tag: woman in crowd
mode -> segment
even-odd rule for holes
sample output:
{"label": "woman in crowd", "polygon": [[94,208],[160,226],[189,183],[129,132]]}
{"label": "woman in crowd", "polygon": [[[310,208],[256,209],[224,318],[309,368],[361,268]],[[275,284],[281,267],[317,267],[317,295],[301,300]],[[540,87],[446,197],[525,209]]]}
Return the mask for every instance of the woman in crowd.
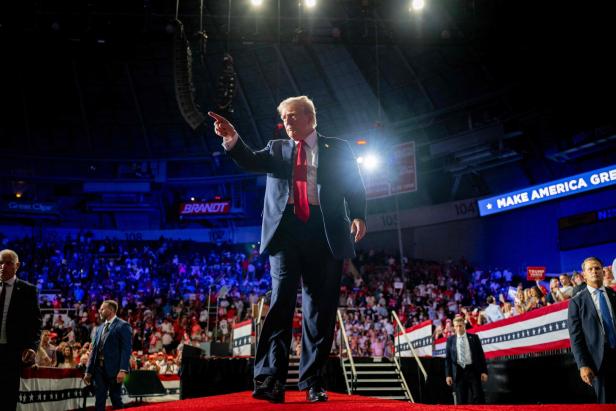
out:
{"label": "woman in crowd", "polygon": [[539,287],[534,286],[526,290],[528,291],[528,296],[525,311],[529,311],[545,306],[545,298]]}
{"label": "woman in crowd", "polygon": [[526,299],[524,290],[522,284],[519,284],[517,288],[516,295],[514,301],[515,312],[518,314],[522,314],[522,313],[526,312]]}
{"label": "woman in crowd", "polygon": [[41,336],[38,350],[35,357],[35,361],[36,365],[44,367],[55,367],[56,363],[56,347],[51,344],[50,339],[51,332],[48,330],[42,330]]}
{"label": "woman in crowd", "polygon": [[510,302],[505,302],[502,307],[502,311],[504,319],[505,318],[509,318],[515,315],[515,312]]}
{"label": "woman in crowd", "polygon": [[58,363],[58,368],[75,368],[76,366],[72,347],[67,344],[63,347],[62,352],[63,356],[63,360],[59,365]]}

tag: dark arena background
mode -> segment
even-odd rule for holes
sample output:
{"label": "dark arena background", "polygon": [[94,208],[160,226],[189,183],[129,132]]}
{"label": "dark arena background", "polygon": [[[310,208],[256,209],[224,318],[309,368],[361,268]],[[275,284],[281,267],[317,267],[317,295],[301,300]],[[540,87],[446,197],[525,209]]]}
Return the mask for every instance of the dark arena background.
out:
{"label": "dark arena background", "polygon": [[[567,322],[567,306],[586,257],[595,256],[603,262],[605,287],[616,287],[612,271],[616,256],[616,129],[613,13],[607,3],[484,0],[183,0],[37,0],[0,3],[0,249],[16,250],[22,264],[16,276],[37,286],[43,319],[43,336],[34,367],[22,370],[18,410],[94,409],[94,398],[81,380],[99,317],[96,310],[106,298],[119,301],[118,315],[133,327],[131,369],[122,389],[125,406],[155,409],[303,408],[452,410],[455,399],[445,381],[445,343],[456,315],[465,318],[468,331],[480,336],[487,360],[486,405],[467,409],[540,410],[616,409],[613,405],[597,405],[593,389],[582,382],[572,353]],[[276,107],[285,98],[302,94],[315,101],[319,133],[346,140],[354,151],[367,193],[367,236],[356,244],[357,257],[344,262],[334,343],[327,365],[328,404],[309,404],[297,389],[301,326],[301,290],[297,301],[285,406],[251,399],[254,349],[271,295],[270,264],[259,248],[266,175],[242,171],[224,151],[207,111],[228,117],[249,147],[261,150],[271,139],[288,138]]]}

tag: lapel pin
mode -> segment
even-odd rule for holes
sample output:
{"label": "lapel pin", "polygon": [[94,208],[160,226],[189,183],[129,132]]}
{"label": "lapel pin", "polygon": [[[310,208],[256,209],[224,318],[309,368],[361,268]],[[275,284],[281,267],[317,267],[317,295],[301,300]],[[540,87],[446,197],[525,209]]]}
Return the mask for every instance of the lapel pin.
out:
{"label": "lapel pin", "polygon": [[329,148],[329,144],[325,144],[325,147],[328,148]]}

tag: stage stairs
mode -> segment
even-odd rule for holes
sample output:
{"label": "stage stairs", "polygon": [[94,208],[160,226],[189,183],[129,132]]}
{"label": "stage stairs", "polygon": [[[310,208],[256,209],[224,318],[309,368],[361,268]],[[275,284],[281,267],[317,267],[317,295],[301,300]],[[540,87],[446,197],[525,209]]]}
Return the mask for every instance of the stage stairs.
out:
{"label": "stage stairs", "polygon": [[288,390],[298,390],[299,374],[299,364],[300,358],[295,356],[290,356],[289,361],[288,372],[285,387]]}
{"label": "stage stairs", "polygon": [[355,394],[385,399],[390,399],[412,401],[411,395],[405,380],[396,360],[390,360],[386,358],[373,358],[363,359],[355,358],[354,363],[355,375],[353,375],[353,368],[350,361],[344,361],[343,364],[346,380],[350,382],[350,394]]}

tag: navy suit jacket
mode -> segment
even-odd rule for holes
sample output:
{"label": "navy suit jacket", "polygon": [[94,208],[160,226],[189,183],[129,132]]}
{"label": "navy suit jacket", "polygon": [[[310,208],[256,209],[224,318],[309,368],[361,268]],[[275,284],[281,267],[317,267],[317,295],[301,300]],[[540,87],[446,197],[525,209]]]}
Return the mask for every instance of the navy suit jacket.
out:
{"label": "navy suit jacket", "polygon": [[[359,219],[365,221],[366,213],[365,189],[359,171],[355,156],[347,142],[337,138],[330,138],[318,135],[318,153],[317,186],[319,202],[328,244],[333,255],[338,259],[349,258],[355,255],[353,238],[350,233],[350,220]],[[271,140],[264,149],[257,151],[250,149],[240,138],[235,145],[228,153],[241,168],[251,171],[268,173],[264,202],[260,252],[264,252],[270,243],[282,218],[288,199],[292,180],[294,141],[289,139]]]}
{"label": "navy suit jacket", "polygon": [[6,320],[6,329],[8,345],[14,350],[18,351],[22,351],[26,349],[32,349],[36,352],[38,349],[41,331],[42,321],[39,305],[37,290],[35,286],[27,282],[17,278],[13,285],[14,289],[12,292]]}
{"label": "navy suit jacket", "polygon": [[[487,373],[487,367],[484,353],[479,336],[466,332],[468,338],[471,354],[471,358],[474,368],[479,374],[483,373]],[[446,377],[452,377],[454,381],[457,381],[457,369],[456,365],[458,360],[457,352],[456,335],[448,337],[446,344],[446,350],[445,367]]]}
{"label": "navy suit jacket", "polygon": [[[577,294],[570,300],[568,308],[568,326],[570,337],[572,351],[578,368],[585,367],[589,367],[596,373],[600,369],[603,359],[605,338],[603,329],[599,318],[599,314],[594,304],[589,290],[586,288]],[[616,292],[606,286],[606,293],[612,306],[612,310],[616,310]]]}
{"label": "navy suit jacket", "polygon": [[[130,371],[130,366],[129,361],[131,353],[132,339],[132,330],[129,324],[120,318],[116,318],[110,326],[108,335],[104,342],[102,353],[104,360],[104,370],[107,377],[111,378],[116,376],[120,370]],[[98,351],[99,345],[103,343],[101,340],[104,328],[104,323],[97,327],[91,354],[86,369],[86,373],[93,374],[94,367],[97,361]]]}

